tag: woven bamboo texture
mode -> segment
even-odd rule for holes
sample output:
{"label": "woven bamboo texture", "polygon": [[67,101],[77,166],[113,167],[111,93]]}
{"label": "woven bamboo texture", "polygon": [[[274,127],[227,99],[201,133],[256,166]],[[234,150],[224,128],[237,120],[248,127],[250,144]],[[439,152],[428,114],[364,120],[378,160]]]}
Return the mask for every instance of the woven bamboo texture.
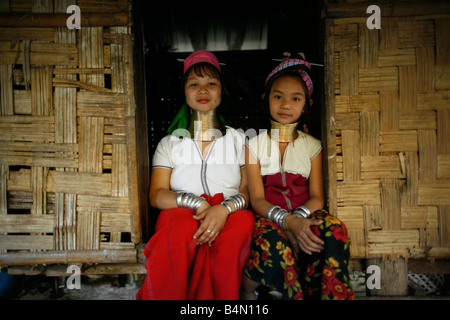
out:
{"label": "woven bamboo texture", "polygon": [[[116,26],[84,26],[70,30],[65,25],[66,14],[61,27],[40,26],[0,27],[0,253],[70,250],[112,250],[133,249],[140,238],[139,222],[132,209],[136,198],[137,186],[130,186],[130,169],[136,166],[133,155],[136,151],[134,119],[134,113],[129,101],[126,75],[133,74],[124,52],[132,52],[131,28],[128,24]],[[15,1],[2,1],[1,11],[19,15],[36,14],[36,25],[40,13],[65,13],[69,5],[78,3],[82,16],[122,13],[127,17],[130,6],[127,0],[105,1]]]}
{"label": "woven bamboo texture", "polygon": [[[327,71],[328,91],[326,112],[328,121],[326,131],[328,147],[329,203],[330,209],[347,224],[352,241],[351,252],[353,258],[397,256],[416,258],[450,258],[450,74],[450,10],[436,12],[426,4],[419,5],[405,1],[400,3],[401,7],[381,7],[381,29],[367,29],[366,22],[370,14],[365,15],[365,9],[368,5],[343,4],[332,13],[336,18],[327,20]],[[345,17],[348,12],[355,13],[350,17]],[[398,15],[389,14],[397,9]]]}

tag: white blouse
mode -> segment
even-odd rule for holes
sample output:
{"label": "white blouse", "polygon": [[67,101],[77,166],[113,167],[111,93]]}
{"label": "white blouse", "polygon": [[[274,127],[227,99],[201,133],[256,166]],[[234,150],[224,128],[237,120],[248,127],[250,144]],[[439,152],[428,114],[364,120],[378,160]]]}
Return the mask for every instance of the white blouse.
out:
{"label": "white blouse", "polygon": [[209,147],[207,154],[204,158],[200,147],[197,142],[189,138],[182,138],[172,135],[165,136],[159,143],[153,157],[153,168],[166,168],[172,170],[170,182],[171,190],[177,192],[190,192],[199,196],[204,193],[212,196],[218,193],[223,193],[225,198],[238,193],[241,180],[240,170],[245,164],[245,155],[244,151],[245,137],[243,133],[233,128],[227,127],[226,134],[214,140]]}
{"label": "white blouse", "polygon": [[286,148],[282,164],[280,160],[281,158],[277,141],[269,138],[267,130],[266,131],[251,139],[248,143],[249,149],[261,165],[261,176],[275,174],[281,171],[281,169],[285,172],[296,174],[300,174],[308,179],[309,177],[311,169],[311,160],[322,150],[321,141],[301,131],[298,131],[299,135],[296,140],[288,144]]}

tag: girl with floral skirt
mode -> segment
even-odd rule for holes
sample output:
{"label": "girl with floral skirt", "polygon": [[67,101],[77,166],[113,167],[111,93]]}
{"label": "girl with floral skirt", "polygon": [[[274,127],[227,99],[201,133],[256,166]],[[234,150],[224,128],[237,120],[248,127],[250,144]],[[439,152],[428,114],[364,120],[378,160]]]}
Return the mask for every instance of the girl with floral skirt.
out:
{"label": "girl with floral skirt", "polygon": [[252,238],[250,255],[245,266],[243,284],[241,294],[241,299],[254,299],[263,291],[271,291],[272,296],[282,299],[354,299],[354,293],[351,286],[347,267],[350,256],[349,248],[350,242],[345,225],[338,219],[323,209],[324,202],[322,164],[322,149],[320,141],[298,129],[301,117],[312,104],[311,97],[313,86],[309,73],[311,64],[301,59],[293,59],[287,58],[268,75],[263,103],[270,114],[270,129],[251,139],[246,148],[246,166],[249,190],[252,208],[255,213],[255,226]]}

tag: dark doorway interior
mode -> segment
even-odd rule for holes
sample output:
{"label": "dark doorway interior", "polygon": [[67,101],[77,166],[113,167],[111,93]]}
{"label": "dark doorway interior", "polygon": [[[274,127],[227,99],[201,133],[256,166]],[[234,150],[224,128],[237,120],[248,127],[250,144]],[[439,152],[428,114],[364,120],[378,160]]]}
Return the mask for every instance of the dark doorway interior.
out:
{"label": "dark doorway interior", "polygon": [[[263,115],[260,104],[266,76],[280,62],[273,59],[281,59],[286,51],[293,53],[304,52],[307,61],[323,65],[323,42],[321,12],[323,5],[322,1],[295,0],[297,1],[284,1],[277,5],[273,3],[261,3],[257,6],[244,8],[225,2],[219,5],[202,6],[199,2],[183,5],[170,3],[163,4],[146,1],[144,5],[144,23],[147,99],[148,104],[149,142],[150,162],[158,142],[166,133],[168,127],[184,101],[184,94],[181,87],[182,61],[191,52],[198,49],[205,49],[214,52],[223,66],[222,71],[225,83],[224,101],[227,101],[219,112],[232,127],[245,129],[253,128],[257,131],[261,128]],[[314,107],[312,111],[309,125],[311,134],[320,139],[320,113],[323,94],[323,66],[313,66],[312,75],[314,83]]]}

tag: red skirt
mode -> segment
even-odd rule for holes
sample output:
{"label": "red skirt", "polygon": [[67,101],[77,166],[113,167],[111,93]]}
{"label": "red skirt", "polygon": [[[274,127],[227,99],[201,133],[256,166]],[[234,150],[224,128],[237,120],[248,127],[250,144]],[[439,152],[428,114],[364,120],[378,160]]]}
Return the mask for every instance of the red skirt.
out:
{"label": "red skirt", "polygon": [[[147,259],[146,264],[147,274],[143,285],[135,297],[139,300],[234,300],[238,298],[242,277],[242,271],[249,254],[250,243],[254,224],[254,217],[252,212],[248,210],[237,211],[230,215],[223,229],[210,248],[206,243],[197,247],[197,239],[192,239],[199,225],[198,221],[193,218],[193,209],[174,208],[161,211],[156,224],[155,233],[146,245],[144,252]],[[223,200],[223,194],[217,194],[213,197],[203,195],[211,205],[220,204]]]}

